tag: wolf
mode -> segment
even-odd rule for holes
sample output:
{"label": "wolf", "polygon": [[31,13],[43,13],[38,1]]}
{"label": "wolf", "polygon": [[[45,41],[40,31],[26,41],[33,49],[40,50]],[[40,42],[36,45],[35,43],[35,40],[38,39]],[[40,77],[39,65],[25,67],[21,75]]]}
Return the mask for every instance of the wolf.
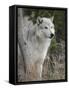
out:
{"label": "wolf", "polygon": [[47,18],[45,17],[38,17],[35,25],[33,25],[32,21],[30,21],[29,22],[28,17],[24,18],[23,17],[21,14],[22,13],[18,13],[20,14],[18,18],[19,21],[17,22],[19,23],[18,26],[18,43],[21,54],[24,62],[25,78],[26,81],[32,81],[41,80],[42,78],[42,72],[43,64],[47,54],[48,50],[49,47],[52,39],[55,34],[55,30],[53,21],[54,17]]}

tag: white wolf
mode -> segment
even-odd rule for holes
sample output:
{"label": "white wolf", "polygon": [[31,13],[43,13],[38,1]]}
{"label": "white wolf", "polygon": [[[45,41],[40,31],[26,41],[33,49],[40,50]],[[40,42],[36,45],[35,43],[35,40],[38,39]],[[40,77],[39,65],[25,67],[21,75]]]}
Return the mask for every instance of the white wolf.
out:
{"label": "white wolf", "polygon": [[48,49],[50,45],[52,37],[54,36],[55,32],[53,21],[53,17],[49,18],[44,17],[42,18],[38,17],[37,20],[36,24],[34,26],[31,20],[30,22],[28,19],[28,17],[24,18],[23,17],[21,14],[20,9],[19,10],[18,25],[18,41],[21,53],[23,57],[24,61],[25,76],[25,80],[41,80],[42,74],[42,69],[45,57],[46,57]]}

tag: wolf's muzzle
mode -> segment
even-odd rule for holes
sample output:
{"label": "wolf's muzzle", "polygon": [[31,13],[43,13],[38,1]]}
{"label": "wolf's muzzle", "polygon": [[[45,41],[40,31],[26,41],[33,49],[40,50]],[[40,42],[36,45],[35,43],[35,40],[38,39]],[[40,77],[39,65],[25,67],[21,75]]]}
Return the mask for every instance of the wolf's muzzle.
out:
{"label": "wolf's muzzle", "polygon": [[51,38],[55,35],[51,33],[50,38]]}

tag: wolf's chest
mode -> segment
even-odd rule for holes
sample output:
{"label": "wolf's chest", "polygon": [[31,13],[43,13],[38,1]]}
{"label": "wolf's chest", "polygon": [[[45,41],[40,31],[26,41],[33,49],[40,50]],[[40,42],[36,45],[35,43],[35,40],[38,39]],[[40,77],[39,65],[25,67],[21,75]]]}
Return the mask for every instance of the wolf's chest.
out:
{"label": "wolf's chest", "polygon": [[42,63],[44,60],[46,55],[49,45],[43,46],[39,46],[41,45],[37,46],[35,42],[34,44],[28,43],[27,46],[26,46],[24,51],[26,56],[28,60],[33,60],[34,63],[35,61],[40,60]]}

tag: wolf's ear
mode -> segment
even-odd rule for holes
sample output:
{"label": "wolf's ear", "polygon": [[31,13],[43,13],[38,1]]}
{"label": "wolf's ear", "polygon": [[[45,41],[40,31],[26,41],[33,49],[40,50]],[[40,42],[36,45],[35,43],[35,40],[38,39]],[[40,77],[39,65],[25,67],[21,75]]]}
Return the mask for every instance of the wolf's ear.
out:
{"label": "wolf's ear", "polygon": [[40,25],[43,21],[44,20],[40,17],[38,17],[37,20],[37,24]]}
{"label": "wolf's ear", "polygon": [[54,16],[53,16],[50,18],[53,23],[54,17]]}

